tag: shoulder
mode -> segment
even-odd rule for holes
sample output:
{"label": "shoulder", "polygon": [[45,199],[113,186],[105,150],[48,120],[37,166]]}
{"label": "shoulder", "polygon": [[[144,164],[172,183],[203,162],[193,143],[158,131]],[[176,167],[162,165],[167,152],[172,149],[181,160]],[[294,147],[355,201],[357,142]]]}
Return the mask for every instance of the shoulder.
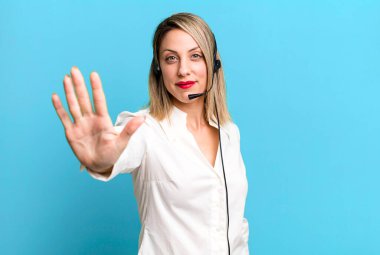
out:
{"label": "shoulder", "polygon": [[157,121],[150,114],[149,108],[145,108],[135,112],[125,111],[119,113],[116,119],[114,126],[115,126],[117,130],[122,130],[123,127],[131,120],[135,117],[138,116],[144,116],[145,120],[143,124],[137,129],[136,133],[140,133],[144,135],[145,136],[153,130],[155,130],[159,129],[159,125]]}
{"label": "shoulder", "polygon": [[115,126],[125,126],[128,122],[130,120],[134,117],[139,116],[145,116],[149,115],[149,109],[145,108],[147,109],[142,109],[136,112],[122,111],[124,112],[119,113],[115,122]]}
{"label": "shoulder", "polygon": [[232,140],[236,141],[240,141],[240,133],[239,128],[237,124],[231,121],[230,121],[223,124],[222,127],[224,129],[231,139]]}

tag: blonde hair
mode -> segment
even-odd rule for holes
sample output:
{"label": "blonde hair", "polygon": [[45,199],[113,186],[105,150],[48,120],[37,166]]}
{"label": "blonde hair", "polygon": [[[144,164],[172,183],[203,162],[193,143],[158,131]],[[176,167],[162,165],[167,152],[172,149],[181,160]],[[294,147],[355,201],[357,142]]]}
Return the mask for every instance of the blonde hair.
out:
{"label": "blonde hair", "polygon": [[[159,63],[159,51],[161,43],[166,33],[174,29],[180,29],[192,36],[200,48],[205,58],[207,69],[207,82],[206,91],[212,86],[213,64],[213,58],[215,45],[214,36],[211,30],[204,20],[198,16],[190,13],[177,13],[167,18],[160,23],[156,29],[153,40],[153,58],[150,69],[149,76],[149,95],[150,99],[148,106],[150,109],[150,114],[158,120],[168,117],[172,109],[171,95],[167,90],[163,82],[162,75],[157,78],[154,69],[156,67],[155,63]],[[225,83],[223,69],[221,67],[214,75],[213,88],[209,91],[205,97],[205,119],[208,120],[217,115],[215,107],[215,102],[217,105],[220,124],[230,121],[231,117],[227,108]],[[216,59],[220,59],[220,53],[216,52]]]}

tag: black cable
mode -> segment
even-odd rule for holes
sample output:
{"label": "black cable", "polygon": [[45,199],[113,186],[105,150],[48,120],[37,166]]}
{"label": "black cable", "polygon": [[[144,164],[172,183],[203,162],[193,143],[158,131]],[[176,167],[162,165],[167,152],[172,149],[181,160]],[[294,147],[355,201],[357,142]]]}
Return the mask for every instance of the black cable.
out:
{"label": "black cable", "polygon": [[223,171],[224,180],[226,193],[226,197],[227,215],[227,234],[228,250],[228,254],[230,255],[230,251],[229,232],[229,216],[228,197],[228,191],[227,186],[225,173],[224,166],[222,150],[221,135],[219,118],[218,113],[216,101],[214,96],[214,100],[215,106],[217,119],[218,125],[219,141],[221,158]]}

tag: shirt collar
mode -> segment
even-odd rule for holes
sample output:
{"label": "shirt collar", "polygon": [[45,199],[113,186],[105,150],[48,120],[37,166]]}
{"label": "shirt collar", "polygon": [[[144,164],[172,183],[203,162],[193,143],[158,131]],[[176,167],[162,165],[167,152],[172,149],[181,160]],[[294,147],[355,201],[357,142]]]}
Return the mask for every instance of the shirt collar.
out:
{"label": "shirt collar", "polygon": [[[175,106],[173,104],[172,109],[172,110],[169,116],[169,118],[165,118],[164,120],[160,121],[160,124],[163,130],[170,140],[174,140],[176,137],[180,135],[182,130],[182,132],[187,129],[186,122],[187,124],[187,113],[181,110]],[[228,130],[226,125],[220,125],[221,131],[223,133],[225,133],[228,138],[229,142],[231,138],[231,136],[229,130]],[[217,121],[215,115],[213,115],[213,117],[208,121],[210,125],[218,129],[218,126]]]}

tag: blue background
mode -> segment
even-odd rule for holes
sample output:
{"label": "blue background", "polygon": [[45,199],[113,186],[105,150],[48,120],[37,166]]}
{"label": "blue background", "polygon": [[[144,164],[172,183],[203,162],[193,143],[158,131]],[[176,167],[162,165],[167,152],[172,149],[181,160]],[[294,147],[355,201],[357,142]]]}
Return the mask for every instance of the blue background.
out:
{"label": "blue background", "polygon": [[280,1],[257,0],[253,1],[189,1],[182,3],[171,1],[148,1],[144,3],[115,1],[7,1],[0,1],[0,132],[0,254],[137,254],[138,235],[140,226],[130,175],[122,175],[108,183],[96,181],[85,172],[79,172],[79,164],[66,141],[64,131],[51,103],[51,96],[54,91],[64,98],[62,79],[73,65],[80,67],[88,82],[90,71],[97,70],[102,78],[111,116],[114,121],[118,113],[124,110],[136,111],[148,101],[147,76],[152,55],[151,44],[154,29],[161,20],[176,12],[184,11],[197,13],[207,21],[216,35],[226,77],[229,107],[235,122],[239,125],[242,139],[241,143],[249,184],[246,213],[250,226],[249,252],[258,255],[287,254],[291,255],[316,254],[380,254],[380,154],[380,1],[360,0]]}

